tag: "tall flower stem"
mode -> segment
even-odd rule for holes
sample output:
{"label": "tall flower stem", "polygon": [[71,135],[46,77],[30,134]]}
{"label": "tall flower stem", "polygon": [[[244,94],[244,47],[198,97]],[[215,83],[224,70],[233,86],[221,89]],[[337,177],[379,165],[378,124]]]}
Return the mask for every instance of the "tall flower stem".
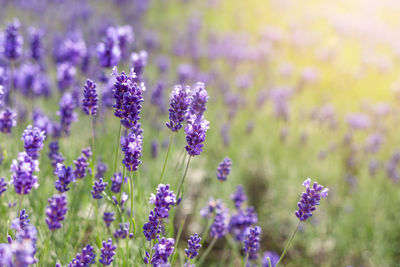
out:
{"label": "tall flower stem", "polygon": [[185,176],[186,177],[190,162],[192,157],[190,156],[189,156],[186,167],[184,174],[181,180],[181,181],[178,191],[177,195],[178,199],[180,197],[180,193],[182,189],[183,184],[185,180]]}
{"label": "tall flower stem", "polygon": [[175,239],[176,241],[176,243],[174,247],[173,251],[171,255],[170,262],[171,266],[173,266],[174,261],[176,257],[175,256],[175,251],[178,246],[181,234],[183,230],[184,225],[186,220],[186,216],[184,219],[182,219],[179,230],[178,229],[178,233]]}
{"label": "tall flower stem", "polygon": [[91,121],[91,127],[92,135],[91,133],[92,150],[93,155],[92,158],[92,180],[94,180],[95,174],[95,154],[95,128],[94,123],[95,125],[95,120],[94,116],[92,116]]}
{"label": "tall flower stem", "polygon": [[246,253],[246,255],[244,259],[244,262],[243,267],[246,267],[247,265],[248,260],[249,256],[249,253]]}
{"label": "tall flower stem", "polygon": [[120,142],[122,130],[122,126],[120,123],[119,133],[117,141],[117,146],[115,155],[114,164],[114,173],[116,173],[117,169],[117,165],[119,153]]}
{"label": "tall flower stem", "polygon": [[170,151],[171,145],[173,142],[174,136],[174,132],[171,132],[171,134],[168,147],[166,156],[164,162],[161,174],[160,175],[159,184],[163,182],[162,181],[165,170],[169,155]]}
{"label": "tall flower stem", "polygon": [[300,220],[296,228],[288,242],[284,250],[275,266],[276,267],[278,266],[283,259],[283,258],[285,255],[290,246],[292,241],[294,238],[294,237],[298,231],[301,224],[301,222]]}
{"label": "tall flower stem", "polygon": [[198,264],[196,265],[200,267],[203,263],[214,246],[218,238],[217,237],[216,235],[212,240],[211,242],[199,260]]}
{"label": "tall flower stem", "polygon": [[25,195],[21,194],[19,198],[18,204],[17,219],[20,215],[20,213],[22,204],[23,196]]}
{"label": "tall flower stem", "polygon": [[130,234],[132,229],[131,227],[134,221],[133,214],[133,205],[134,203],[133,198],[134,200],[133,195],[134,194],[133,191],[134,191],[133,188],[134,176],[134,172],[132,171],[130,178],[130,204],[131,208],[130,213],[129,232]]}

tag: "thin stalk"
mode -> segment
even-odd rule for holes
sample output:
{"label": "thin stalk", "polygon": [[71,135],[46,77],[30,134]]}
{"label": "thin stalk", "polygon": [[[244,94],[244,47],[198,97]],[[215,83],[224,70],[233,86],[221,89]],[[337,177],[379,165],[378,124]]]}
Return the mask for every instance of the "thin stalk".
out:
{"label": "thin stalk", "polygon": [[92,133],[91,137],[92,147],[92,155],[93,153],[92,160],[92,178],[94,181],[95,173],[95,154],[95,133],[94,120],[95,120],[94,116],[92,116],[91,123],[91,129]]}
{"label": "thin stalk", "polygon": [[200,267],[203,263],[214,246],[218,238],[217,237],[216,235],[212,240],[209,246],[208,246],[206,250],[199,260],[198,264],[196,265]]}
{"label": "thin stalk", "polygon": [[244,262],[243,267],[246,267],[247,265],[248,260],[249,256],[249,253],[246,253],[246,255],[244,259]]}
{"label": "thin stalk", "polygon": [[171,132],[171,134],[170,138],[167,152],[166,157],[164,161],[164,162],[161,174],[160,175],[159,184],[162,183],[163,176],[165,171],[166,166],[170,152],[171,144],[173,143],[174,133],[175,132]]}
{"label": "thin stalk", "polygon": [[191,158],[193,157],[189,156],[186,167],[183,177],[182,177],[178,192],[177,197],[180,197],[180,193],[184,182],[185,181],[185,177],[186,177],[190,162]]}
{"label": "thin stalk", "polygon": [[115,157],[114,164],[114,173],[116,173],[117,169],[117,165],[119,153],[120,142],[122,130],[122,126],[120,123],[119,134],[117,142],[117,145]]}
{"label": "thin stalk", "polygon": [[214,220],[214,215],[213,218],[207,221],[207,225],[202,235],[202,240],[200,244],[203,245],[208,236],[212,223]]}
{"label": "thin stalk", "polygon": [[181,234],[182,233],[186,218],[186,217],[183,219],[182,219],[180,227],[178,231],[178,233],[175,239],[176,240],[176,244],[175,244],[170,260],[170,262],[171,265],[172,267],[175,259],[175,251],[178,246]]}
{"label": "thin stalk", "polygon": [[131,217],[130,215],[129,229],[129,233],[131,233],[131,228],[133,220],[133,206],[134,202],[133,199],[133,186],[134,176],[134,172],[132,171],[130,178],[130,202],[131,208],[130,213]]}
{"label": "thin stalk", "polygon": [[18,205],[17,218],[21,215],[20,214],[22,204],[23,196],[25,195],[21,194],[20,196]]}
{"label": "thin stalk", "polygon": [[301,224],[301,222],[300,220],[296,228],[288,242],[284,250],[275,266],[276,267],[279,265],[286,253],[291,244],[291,243],[294,238],[294,237],[298,231]]}

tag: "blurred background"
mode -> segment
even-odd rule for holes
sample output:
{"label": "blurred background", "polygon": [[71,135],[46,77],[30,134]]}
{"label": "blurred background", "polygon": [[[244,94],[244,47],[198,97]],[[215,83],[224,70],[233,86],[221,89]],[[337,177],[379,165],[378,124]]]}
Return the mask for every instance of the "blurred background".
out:
{"label": "blurred background", "polygon": [[[147,219],[148,213],[147,197],[155,191],[170,135],[165,123],[168,119],[169,96],[174,84],[193,85],[198,81],[204,82],[210,98],[205,116],[210,122],[203,153],[192,161],[186,183],[186,197],[175,217],[175,228],[179,227],[181,218],[188,216],[181,240],[187,240],[190,234],[204,228],[206,224],[199,211],[211,198],[223,200],[233,212],[234,206],[230,196],[240,184],[248,197],[247,203],[258,212],[258,223],[262,228],[261,255],[266,251],[281,253],[298,220],[294,214],[303,189],[302,183],[308,176],[330,189],[328,199],[322,202],[311,219],[301,227],[284,261],[285,266],[399,266],[400,256],[400,141],[398,135],[400,116],[400,0],[382,0],[325,1],[319,0],[253,0],[249,1],[223,0],[185,1],[180,0],[48,1],[0,0],[0,28],[2,32],[16,17],[21,23],[20,31],[24,37],[24,53],[14,66],[17,102],[18,123],[11,136],[1,135],[1,143],[8,153],[0,167],[0,176],[8,177],[10,162],[22,148],[21,133],[33,121],[44,128],[52,135],[52,122],[57,122],[58,103],[65,92],[71,92],[79,99],[86,77],[99,82],[102,98],[102,107],[97,123],[97,150],[103,162],[112,167],[119,122],[112,110],[110,68],[100,68],[95,49],[110,27],[131,26],[132,34],[122,55],[118,69],[128,71],[133,66],[142,68],[146,89],[141,121],[144,129],[144,152],[139,181],[143,207],[134,212],[140,228]],[[90,140],[89,120],[79,109],[79,120],[72,125],[70,138],[60,138],[60,150],[70,165]],[[51,193],[54,177],[44,155],[41,160],[41,191],[33,191],[28,198],[33,224],[44,224],[44,208]],[[175,138],[166,173],[166,182],[175,183],[180,179],[185,138],[182,130]],[[237,246],[224,239],[219,241],[210,255],[208,266],[241,266],[240,255],[230,255],[227,249]],[[61,85],[66,79],[62,68],[64,50],[77,54],[76,72],[65,88]],[[232,171],[226,182],[219,182],[216,177],[217,164],[227,155],[233,160]],[[37,61],[31,59],[33,28],[40,32],[43,56]],[[10,70],[8,61],[0,58],[0,81],[7,92]],[[6,212],[5,204],[15,200],[13,195],[4,195],[2,213]],[[0,218],[1,225],[8,225],[7,218]],[[63,256],[66,260],[74,255],[73,251]],[[89,200],[89,196],[82,196],[82,203]],[[104,176],[112,177],[109,169]]]}

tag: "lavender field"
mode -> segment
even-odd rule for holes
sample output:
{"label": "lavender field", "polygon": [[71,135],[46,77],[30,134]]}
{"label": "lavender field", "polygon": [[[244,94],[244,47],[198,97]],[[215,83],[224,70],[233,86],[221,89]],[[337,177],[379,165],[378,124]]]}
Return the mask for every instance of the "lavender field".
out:
{"label": "lavender field", "polygon": [[198,266],[288,266],[400,266],[400,141],[399,137],[400,110],[400,2],[396,0],[305,0],[202,0],[0,0],[0,267],[60,266]]}

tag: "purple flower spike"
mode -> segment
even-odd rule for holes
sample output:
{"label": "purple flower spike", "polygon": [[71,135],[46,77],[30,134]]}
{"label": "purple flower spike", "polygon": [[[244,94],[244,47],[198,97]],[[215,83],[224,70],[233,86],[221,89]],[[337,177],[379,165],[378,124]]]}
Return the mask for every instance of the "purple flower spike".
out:
{"label": "purple flower spike", "polygon": [[140,158],[142,155],[142,144],[143,146],[142,136],[139,134],[137,134],[133,131],[131,131],[126,137],[122,137],[121,142],[122,150],[125,154],[123,161],[123,163],[126,167],[128,171],[137,171],[139,166],[141,162]]}
{"label": "purple flower spike", "polygon": [[49,229],[53,231],[62,227],[61,223],[64,219],[68,209],[67,206],[67,200],[65,195],[63,194],[58,194],[53,196],[53,197],[48,199],[49,205],[46,209],[46,216],[47,214],[46,222],[49,228]]}
{"label": "purple flower spike", "polygon": [[226,157],[219,165],[217,171],[217,176],[218,180],[223,181],[225,181],[226,180],[228,175],[230,174],[231,170],[232,162],[230,158],[228,157]]}
{"label": "purple flower spike", "polygon": [[301,221],[305,221],[314,214],[311,213],[317,208],[315,207],[321,203],[319,202],[321,198],[326,198],[328,194],[328,188],[325,188],[316,182],[310,187],[311,181],[310,177],[303,182],[303,186],[305,186],[307,190],[303,193],[299,202],[298,203],[298,211],[295,212],[295,214],[300,220]]}
{"label": "purple flower spike", "polygon": [[14,186],[16,194],[29,194],[33,187],[38,187],[37,180],[38,182],[38,177],[32,174],[39,171],[39,165],[38,161],[33,159],[26,154],[26,152],[22,152],[18,154],[18,159],[16,160],[14,159],[11,165],[10,172],[12,173],[11,177],[13,181]]}
{"label": "purple flower spike", "polygon": [[64,158],[63,157],[59,151],[59,148],[58,141],[54,141],[49,144],[49,150],[50,150],[48,154],[49,159],[51,159],[51,163],[54,168],[56,168],[58,163],[62,163],[64,162]]}
{"label": "purple flower spike", "polygon": [[158,236],[158,240],[159,242],[152,248],[155,252],[151,260],[151,264],[153,264],[153,266],[164,266],[168,263],[168,259],[169,257],[172,253],[174,249],[174,244],[175,242],[173,238],[167,238]]}
{"label": "purple flower spike", "polygon": [[23,38],[21,34],[19,33],[20,23],[16,18],[13,23],[8,24],[8,25],[4,33],[4,39],[3,43],[4,47],[0,51],[4,51],[3,52],[4,57],[10,60],[15,60],[19,58],[21,56],[23,47]]}
{"label": "purple flower spike", "polygon": [[110,227],[111,223],[115,220],[115,213],[113,212],[104,212],[103,217],[104,222],[105,222],[107,227]]}
{"label": "purple flower spike", "polygon": [[99,261],[103,266],[107,266],[112,264],[115,253],[115,251],[117,247],[113,245],[111,237],[107,242],[105,241],[102,242],[101,255],[101,259],[100,257]]}
{"label": "purple flower spike", "polygon": [[104,177],[105,171],[106,173],[108,169],[107,164],[104,163],[100,160],[99,160],[97,165],[96,170],[97,171],[95,177],[98,179]]}
{"label": "purple flower spike", "polygon": [[29,34],[30,56],[33,60],[38,61],[42,58],[43,53],[42,42],[42,38],[44,34],[42,30],[37,29],[33,28],[29,28]]}
{"label": "purple flower spike", "polygon": [[75,181],[75,174],[72,167],[70,166],[66,167],[63,163],[58,163],[54,172],[54,173],[58,178],[59,179],[55,181],[55,188],[61,193],[62,193],[67,191],[71,189],[67,186],[71,183]]}
{"label": "purple flower spike", "polygon": [[134,69],[138,78],[137,80],[140,81],[142,80],[141,76],[142,78],[143,71],[147,64],[147,61],[148,55],[146,51],[143,50],[138,53],[135,52],[131,54],[131,58],[132,66]]}
{"label": "purple flower spike", "polygon": [[223,205],[222,205],[215,210],[215,217],[210,229],[210,236],[220,238],[224,236],[228,233],[228,209]]}
{"label": "purple flower spike", "polygon": [[236,240],[241,242],[245,239],[246,235],[247,232],[250,227],[258,222],[258,216],[254,209],[255,208],[250,206],[245,209],[241,209],[236,213],[232,215],[229,221],[229,232],[234,236]]}
{"label": "purple flower spike", "polygon": [[79,156],[76,161],[75,159],[73,162],[75,165],[75,167],[74,174],[76,178],[81,179],[85,177],[86,175],[87,170],[89,163],[88,164],[88,159],[84,156]]}
{"label": "purple flower spike", "polygon": [[149,221],[143,225],[143,233],[147,240],[150,241],[155,239],[160,232],[161,234],[161,224],[154,212],[155,211],[151,210],[149,216]]}
{"label": "purple flower spike", "polygon": [[159,184],[156,195],[152,194],[151,193],[150,202],[151,203],[155,205],[154,211],[157,217],[161,219],[168,218],[169,214],[170,207],[175,205],[176,203],[176,196],[171,190],[170,192],[170,188],[169,184],[165,185],[163,184]]}
{"label": "purple flower spike", "polygon": [[3,194],[7,189],[7,185],[8,183],[6,182],[4,177],[1,177],[0,180],[0,196],[4,195]]}
{"label": "purple flower spike", "polygon": [[191,259],[195,258],[198,254],[198,252],[202,246],[200,243],[201,241],[201,237],[196,233],[193,235],[192,235],[188,241],[188,249],[185,249],[186,258]]}
{"label": "purple flower spike", "polygon": [[77,119],[77,115],[74,111],[75,107],[74,101],[71,94],[69,93],[65,93],[67,94],[64,94],[59,104],[60,109],[57,113],[57,114],[60,118],[61,125],[63,132],[67,135],[69,135],[72,122],[75,122]]}
{"label": "purple flower spike", "polygon": [[202,118],[204,113],[207,109],[206,104],[209,98],[204,83],[200,82],[197,82],[197,83],[193,91],[192,91],[190,107],[189,108],[189,112],[190,116],[195,115],[198,119]]}
{"label": "purple flower spike", "polygon": [[71,64],[66,62],[58,65],[57,66],[57,80],[59,88],[62,92],[66,90],[68,88],[73,85],[77,71],[75,67]]}
{"label": "purple flower spike", "polygon": [[39,153],[43,148],[43,143],[46,138],[45,133],[45,132],[36,127],[32,127],[32,125],[29,125],[23,133],[22,136],[21,140],[24,141],[24,148],[28,155],[34,159],[38,159],[39,157]]}
{"label": "purple flower spike", "polygon": [[190,98],[189,96],[190,88],[188,85],[184,90],[181,85],[176,85],[173,90],[170,102],[169,115],[169,120],[171,120],[165,124],[171,131],[176,132],[182,128],[182,124],[186,118],[186,116],[190,103]]}
{"label": "purple flower spike", "polygon": [[115,173],[113,177],[111,179],[112,183],[111,187],[111,191],[115,193],[119,193],[121,189],[121,186],[123,182],[123,178],[121,173]]}
{"label": "purple flower spike", "polygon": [[253,227],[255,228],[250,228],[249,233],[246,238],[244,242],[244,250],[247,255],[248,253],[249,260],[256,260],[258,257],[258,251],[260,247],[260,242],[261,228],[257,226]]}
{"label": "purple flower spike", "polygon": [[96,199],[101,199],[103,198],[102,193],[104,191],[108,184],[107,182],[103,182],[103,180],[101,177],[99,180],[95,181],[91,192],[93,198]]}
{"label": "purple flower spike", "polygon": [[81,253],[77,253],[75,258],[68,264],[68,267],[87,267],[95,263],[95,260],[96,254],[94,254],[93,247],[89,245],[87,245],[87,246],[83,248]]}
{"label": "purple flower spike", "polygon": [[92,80],[88,79],[84,87],[83,96],[83,109],[86,114],[90,116],[96,116],[98,107],[98,95],[96,89],[96,85]]}
{"label": "purple flower spike", "polygon": [[203,120],[199,121],[196,116],[192,116],[189,120],[188,118],[188,123],[185,128],[186,138],[188,145],[185,147],[187,151],[190,156],[195,156],[199,155],[202,151],[203,145],[204,147],[203,143],[205,140],[206,136],[206,132],[209,128],[209,123],[207,120]]}
{"label": "purple flower spike", "polygon": [[124,223],[126,224],[119,224],[119,229],[116,229],[114,233],[114,236],[117,240],[118,242],[118,239],[122,239],[131,238],[133,237],[133,234],[131,233],[129,233],[129,223]]}
{"label": "purple flower spike", "polygon": [[11,133],[12,128],[16,126],[16,113],[15,113],[11,110],[7,108],[1,111],[0,112],[0,132],[7,134]]}
{"label": "purple flower spike", "polygon": [[110,27],[107,30],[106,36],[104,38],[97,46],[97,54],[101,67],[106,68],[110,68],[114,66],[118,65],[119,62],[121,57],[121,50],[118,44],[119,43],[118,38],[117,32],[115,28]]}
{"label": "purple flower spike", "polygon": [[245,195],[243,191],[243,187],[242,186],[238,186],[235,192],[231,195],[231,199],[233,200],[235,204],[235,208],[239,210],[243,202],[245,202],[247,200],[247,196]]}

